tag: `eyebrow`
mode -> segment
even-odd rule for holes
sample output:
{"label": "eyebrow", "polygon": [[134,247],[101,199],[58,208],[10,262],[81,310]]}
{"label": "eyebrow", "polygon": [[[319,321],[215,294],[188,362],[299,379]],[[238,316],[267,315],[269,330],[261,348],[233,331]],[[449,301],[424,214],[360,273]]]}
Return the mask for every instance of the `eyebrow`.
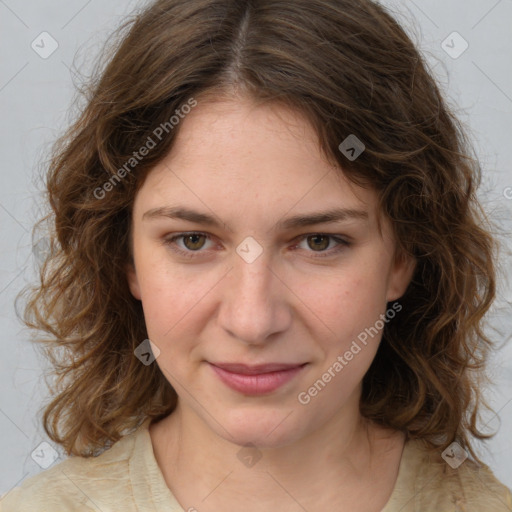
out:
{"label": "eyebrow", "polygon": [[[336,208],[323,211],[297,215],[280,221],[275,226],[274,230],[287,230],[319,224],[339,222],[349,220],[368,220],[369,216],[367,211],[354,209],[340,208]],[[183,207],[175,206],[166,206],[148,210],[143,214],[142,219],[166,218],[181,219],[195,223],[218,228],[222,227],[220,222],[214,217],[207,214]]]}

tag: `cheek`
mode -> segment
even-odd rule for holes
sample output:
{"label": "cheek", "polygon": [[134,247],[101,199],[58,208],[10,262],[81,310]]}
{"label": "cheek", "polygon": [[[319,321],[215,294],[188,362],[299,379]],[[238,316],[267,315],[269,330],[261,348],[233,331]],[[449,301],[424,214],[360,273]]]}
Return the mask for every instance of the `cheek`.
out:
{"label": "cheek", "polygon": [[366,328],[374,325],[380,314],[384,312],[386,304],[383,277],[380,272],[361,269],[351,269],[337,275],[324,279],[305,281],[302,287],[303,293],[299,295],[305,304],[314,312],[317,319],[330,330],[330,339],[334,339],[337,344],[347,344]]}
{"label": "cheek", "polygon": [[[350,277],[341,278],[336,281],[331,280],[323,287],[309,288],[311,301],[312,309],[316,314],[316,340],[322,351],[323,355],[319,365],[313,368],[301,391],[299,398],[300,404],[309,403],[315,404],[314,414],[329,416],[330,412],[348,399],[358,387],[376,355],[383,330],[375,328],[381,314],[385,312],[385,296],[381,293],[376,293],[375,274],[357,275],[352,273]],[[326,325],[330,329],[325,337]]]}
{"label": "cheek", "polygon": [[148,334],[153,341],[160,343],[183,323],[187,324],[187,318],[194,314],[194,308],[205,293],[203,286],[207,286],[207,280],[190,279],[177,268],[171,268],[162,256],[153,254],[149,252],[141,252],[136,263],[137,273],[141,294],[141,298]]}
{"label": "cheek", "polygon": [[156,362],[170,383],[176,388],[184,377],[185,363],[193,354],[199,339],[204,324],[203,319],[209,315],[205,310],[205,302],[200,299],[207,294],[207,289],[200,288],[195,282],[167,272],[159,273],[155,267],[146,269],[148,272],[142,284],[142,302],[148,338],[157,346],[160,352]]}
{"label": "cheek", "polygon": [[165,275],[161,275],[159,279],[153,277],[145,282],[142,288],[142,302],[148,335],[153,337],[155,341],[165,342],[168,338],[176,338],[181,331],[193,328],[197,324],[193,321],[201,311],[201,297],[207,292],[201,288],[193,287],[191,282],[182,280],[178,278],[167,279]]}

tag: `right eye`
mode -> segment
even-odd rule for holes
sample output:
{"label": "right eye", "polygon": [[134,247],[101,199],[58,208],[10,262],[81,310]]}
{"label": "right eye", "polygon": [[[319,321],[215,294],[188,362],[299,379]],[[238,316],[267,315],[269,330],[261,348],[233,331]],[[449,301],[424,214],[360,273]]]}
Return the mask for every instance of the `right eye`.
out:
{"label": "right eye", "polygon": [[[164,244],[169,247],[173,251],[183,256],[190,258],[195,257],[194,253],[206,252],[201,250],[204,246],[205,240],[209,240],[211,238],[206,233],[198,232],[185,232],[183,233],[175,234],[164,239]],[[176,242],[182,238],[182,245]]]}

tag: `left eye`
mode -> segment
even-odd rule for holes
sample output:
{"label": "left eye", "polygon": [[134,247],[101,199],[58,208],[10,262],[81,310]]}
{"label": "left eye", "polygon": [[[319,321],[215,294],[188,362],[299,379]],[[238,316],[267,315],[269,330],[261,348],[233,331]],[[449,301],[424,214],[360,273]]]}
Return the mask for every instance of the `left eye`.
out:
{"label": "left eye", "polygon": [[341,239],[331,235],[323,234],[313,234],[304,236],[302,242],[306,242],[307,246],[313,250],[313,252],[323,252],[330,247],[331,240],[335,242],[334,249],[340,245],[345,245],[348,243]]}

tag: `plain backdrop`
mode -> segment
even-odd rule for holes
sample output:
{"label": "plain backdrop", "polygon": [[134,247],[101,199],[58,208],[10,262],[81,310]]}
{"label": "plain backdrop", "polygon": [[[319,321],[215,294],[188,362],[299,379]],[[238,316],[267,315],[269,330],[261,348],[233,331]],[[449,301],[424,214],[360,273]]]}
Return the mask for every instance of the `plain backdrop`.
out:
{"label": "plain backdrop", "polygon": [[[44,250],[40,245],[33,248],[32,227],[41,213],[41,178],[52,142],[61,134],[70,121],[70,109],[75,101],[74,66],[87,74],[110,32],[141,2],[120,0],[0,0],[0,163],[0,390],[0,495],[26,478],[41,471],[44,465],[60,462],[66,455],[46,438],[41,425],[40,408],[47,395],[42,372],[44,365],[30,341],[30,335],[17,318],[14,301],[20,290],[35,279],[35,261]],[[466,126],[484,170],[484,177],[479,193],[489,213],[502,230],[503,251],[500,260],[502,270],[498,300],[489,319],[489,333],[497,339],[502,347],[491,360],[490,373],[495,383],[486,393],[496,414],[486,414],[483,421],[487,429],[499,431],[480,454],[502,482],[512,488],[512,299],[510,280],[512,273],[511,243],[505,234],[512,232],[512,0],[387,0],[379,3],[391,7],[425,55],[449,102]]]}

